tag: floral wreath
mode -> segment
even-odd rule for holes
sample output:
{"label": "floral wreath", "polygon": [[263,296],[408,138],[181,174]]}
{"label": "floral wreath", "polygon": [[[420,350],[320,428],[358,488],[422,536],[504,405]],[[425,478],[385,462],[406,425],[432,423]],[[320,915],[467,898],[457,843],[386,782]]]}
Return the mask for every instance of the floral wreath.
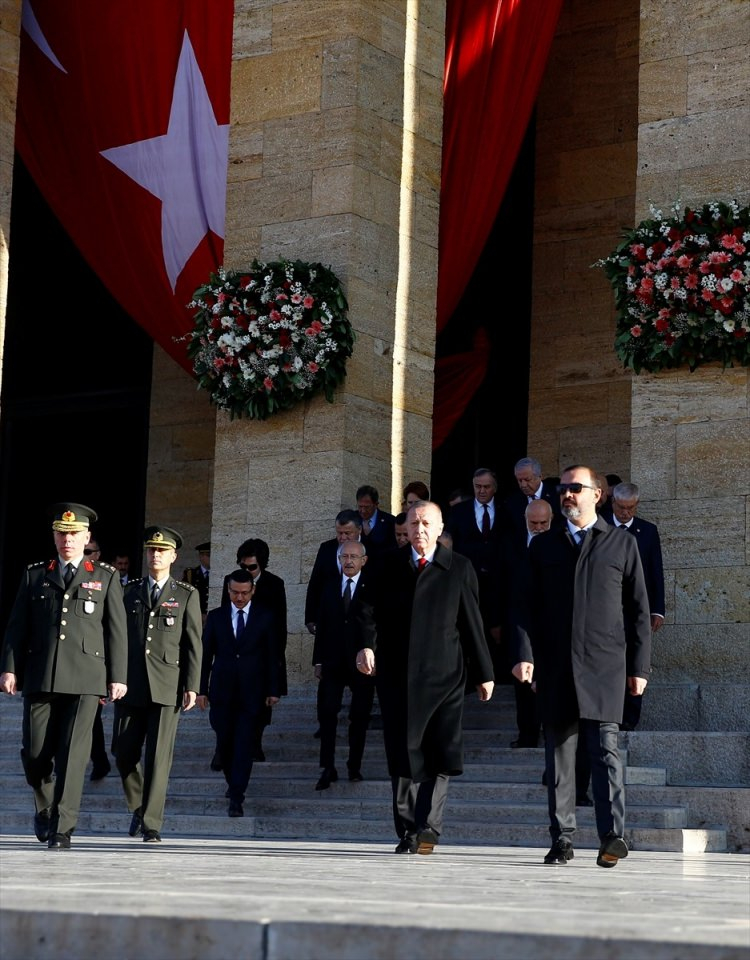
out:
{"label": "floral wreath", "polygon": [[736,201],[707,203],[701,210],[686,208],[681,215],[676,204],[668,218],[651,205],[652,218],[643,221],[627,234],[612,254],[593,265],[603,268],[613,288],[617,310],[615,351],[626,368],[654,372],[687,364],[692,372],[699,364],[717,360],[726,365],[750,365],[750,206],[740,208]]}
{"label": "floral wreath", "polygon": [[228,271],[221,267],[210,276],[209,282],[196,290],[188,307],[195,309],[193,330],[184,339],[188,340],[187,350],[200,386],[210,393],[211,402],[235,416],[262,419],[277,411],[293,407],[300,400],[322,391],[331,403],[335,387],[345,379],[345,361],[351,354],[355,335],[347,318],[347,301],[335,273],[321,264],[284,260],[266,263],[254,260],[248,271]]}

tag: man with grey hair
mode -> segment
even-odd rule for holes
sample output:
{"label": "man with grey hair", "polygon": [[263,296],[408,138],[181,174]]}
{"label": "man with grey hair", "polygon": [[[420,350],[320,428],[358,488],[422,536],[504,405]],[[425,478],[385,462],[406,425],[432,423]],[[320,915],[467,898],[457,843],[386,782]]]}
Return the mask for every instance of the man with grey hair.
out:
{"label": "man with grey hair", "polygon": [[537,500],[544,500],[551,506],[553,513],[553,523],[560,515],[559,499],[556,495],[554,485],[556,478],[542,479],[542,465],[536,458],[524,457],[517,461],[514,467],[514,475],[519,490],[505,499],[504,505],[512,536],[520,542],[524,542],[527,536],[525,512],[527,506]]}
{"label": "man with grey hair", "polygon": [[[634,535],[641,560],[648,595],[652,633],[656,633],[665,621],[665,589],[662,553],[659,533],[656,525],[637,516],[640,494],[638,484],[620,481],[613,489],[611,513],[605,509],[603,516],[612,525]],[[642,696],[636,696],[626,690],[621,730],[635,730],[640,719],[642,706]]]}

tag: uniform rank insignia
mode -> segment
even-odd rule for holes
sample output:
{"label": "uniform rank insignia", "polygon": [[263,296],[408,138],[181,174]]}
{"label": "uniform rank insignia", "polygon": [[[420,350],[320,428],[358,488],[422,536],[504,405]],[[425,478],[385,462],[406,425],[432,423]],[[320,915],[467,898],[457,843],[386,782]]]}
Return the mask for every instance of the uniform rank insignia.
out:
{"label": "uniform rank insignia", "polygon": [[81,586],[84,589],[95,591],[102,591],[102,581],[88,581],[82,583]]}

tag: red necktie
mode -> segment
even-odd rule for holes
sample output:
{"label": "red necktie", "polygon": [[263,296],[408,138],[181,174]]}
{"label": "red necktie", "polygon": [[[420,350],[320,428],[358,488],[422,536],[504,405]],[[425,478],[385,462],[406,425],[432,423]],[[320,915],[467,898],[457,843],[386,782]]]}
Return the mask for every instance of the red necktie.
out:
{"label": "red necktie", "polygon": [[420,573],[424,570],[428,562],[425,557],[420,557],[418,560],[418,568],[417,572]]}

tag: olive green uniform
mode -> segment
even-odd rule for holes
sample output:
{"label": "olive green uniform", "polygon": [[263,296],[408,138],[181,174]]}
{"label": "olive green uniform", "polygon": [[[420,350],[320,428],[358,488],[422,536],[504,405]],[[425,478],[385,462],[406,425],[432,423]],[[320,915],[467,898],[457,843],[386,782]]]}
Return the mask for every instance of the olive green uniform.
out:
{"label": "olive green uniform", "polygon": [[107,696],[109,683],[126,683],[127,646],[126,623],[119,575],[113,566],[87,559],[81,562],[70,584],[66,589],[57,557],[49,562],[32,564],[25,570],[10,617],[0,660],[0,673],[13,672],[24,697],[23,737],[21,753],[26,779],[34,791],[37,812],[49,810],[50,832],[70,835],[77,825],[86,767],[90,756],[92,725],[100,697]]}
{"label": "olive green uniform", "polygon": [[115,728],[113,749],[130,813],[141,810],[143,831],[161,829],[178,722],[184,691],[199,691],[202,654],[201,632],[202,624],[199,597],[196,588],[169,577],[154,607],[150,598],[148,578],[129,582],[124,590],[128,641],[128,693],[115,704]]}

